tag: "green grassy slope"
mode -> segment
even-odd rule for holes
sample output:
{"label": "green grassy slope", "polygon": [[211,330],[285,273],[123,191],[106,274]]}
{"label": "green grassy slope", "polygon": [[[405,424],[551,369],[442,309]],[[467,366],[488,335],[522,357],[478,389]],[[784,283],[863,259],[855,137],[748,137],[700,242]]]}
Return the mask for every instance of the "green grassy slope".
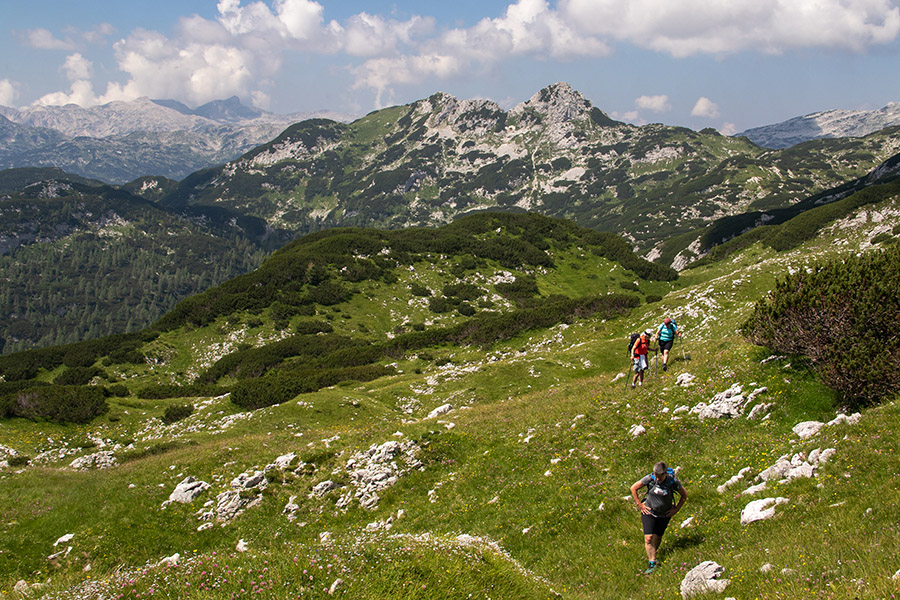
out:
{"label": "green grassy slope", "polygon": [[[723,596],[742,598],[888,598],[898,590],[892,576],[900,566],[896,520],[886,499],[895,491],[897,402],[865,411],[857,425],[836,424],[803,442],[790,430],[797,422],[835,418],[834,396],[797,360],[762,361],[769,354],[742,341],[736,329],[781,272],[807,267],[820,258],[867,250],[880,229],[897,225],[900,203],[894,198],[869,207],[784,254],[755,244],[725,260],[682,273],[679,283],[654,283],[663,299],[615,319],[588,318],[526,333],[487,348],[444,345],[397,359],[395,375],[363,383],[350,381],[253,412],[241,412],[225,397],[193,399],[195,414],[169,426],[159,420],[167,406],[185,400],[110,399],[111,412],[87,425],[58,425],[14,419],[0,422],[0,445],[32,457],[32,465],[3,469],[0,481],[0,586],[11,598],[17,580],[38,584],[45,597],[303,598],[336,595],[357,598],[673,598],[686,571],[705,559],[719,562],[732,582]],[[266,312],[255,329],[244,320],[220,318],[208,325],[174,329],[155,339],[157,365],[109,368],[130,386],[152,380],[179,380],[240,343],[278,334]],[[628,487],[661,458],[678,468],[690,498],[664,538],[659,573],[647,577],[638,513],[627,499]],[[342,331],[357,331],[363,323],[372,337],[395,335],[389,325],[432,317],[397,291],[408,281],[370,287],[319,315]],[[675,316],[685,333],[667,373],[655,372],[634,393],[624,388],[627,333],[658,323],[666,315]],[[395,455],[399,475],[370,511],[353,498],[344,510],[336,505],[355,485],[348,463],[365,461],[357,453],[390,441],[414,444],[416,463]],[[621,269],[591,253],[559,252],[554,269],[535,270],[540,291],[620,291]],[[269,468],[267,489],[242,494],[262,500],[231,521],[206,528],[197,515],[241,473],[261,470],[289,452],[297,455],[287,469]],[[676,408],[706,402],[736,383],[747,392],[766,386],[756,402],[772,403],[767,419],[698,420],[694,414],[673,414]],[[742,496],[757,474],[780,458],[818,448],[837,450],[813,478],[772,485],[760,495]],[[741,526],[739,513],[750,499],[784,496],[774,519]],[[191,475],[212,485],[192,503],[162,505],[177,483]],[[85,472],[66,467],[75,457],[112,449],[119,466]],[[416,262],[408,276],[436,288],[446,264]],[[721,494],[716,488],[748,466],[746,478]],[[319,497],[311,490],[327,480],[339,486]],[[674,384],[682,372],[696,377],[691,387]],[[179,567],[166,567],[158,561],[179,552]],[[450,413],[428,419],[432,409],[450,403]],[[647,433],[634,438],[629,430],[640,423]],[[51,447],[55,457],[37,460],[38,453]],[[290,520],[284,509],[297,505]]]}

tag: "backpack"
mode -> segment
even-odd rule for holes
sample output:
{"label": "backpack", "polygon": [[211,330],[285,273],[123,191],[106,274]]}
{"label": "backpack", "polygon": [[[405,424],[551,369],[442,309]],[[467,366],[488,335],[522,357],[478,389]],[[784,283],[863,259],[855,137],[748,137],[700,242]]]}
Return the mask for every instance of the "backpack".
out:
{"label": "backpack", "polygon": [[628,347],[629,354],[631,352],[633,348],[635,343],[638,339],[640,337],[640,333],[634,333],[630,334],[630,339]]}
{"label": "backpack", "polygon": [[[667,476],[665,482],[661,485],[665,488],[674,489],[675,477],[674,470],[671,468],[667,468]],[[655,486],[659,485],[656,478],[655,473],[651,473],[651,484]]]}
{"label": "backpack", "polygon": [[[661,513],[668,510],[672,506],[673,498],[672,493],[675,489],[675,475],[672,468],[667,468],[667,476],[664,484],[659,484],[654,473],[650,474],[651,480],[647,487],[647,494],[644,501],[655,515],[657,510]],[[664,500],[652,491],[657,488],[660,488],[666,491],[662,496],[666,499]]]}

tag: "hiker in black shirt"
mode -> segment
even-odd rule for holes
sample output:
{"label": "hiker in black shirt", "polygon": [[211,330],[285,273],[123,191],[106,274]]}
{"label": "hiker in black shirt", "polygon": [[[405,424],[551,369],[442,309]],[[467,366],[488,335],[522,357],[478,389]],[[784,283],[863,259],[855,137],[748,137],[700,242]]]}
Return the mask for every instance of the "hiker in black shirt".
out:
{"label": "hiker in black shirt", "polygon": [[[680,481],[676,478],[672,469],[668,468],[664,462],[660,462],[654,465],[653,472],[633,484],[630,489],[632,497],[642,514],[642,521],[645,543],[645,548],[649,562],[648,568],[644,572],[648,574],[656,570],[659,565],[656,555],[663,535],[672,517],[681,509],[687,498],[687,493]],[[643,501],[638,497],[637,491],[644,487],[648,488],[647,495]],[[678,503],[674,507],[674,492],[679,495]]]}

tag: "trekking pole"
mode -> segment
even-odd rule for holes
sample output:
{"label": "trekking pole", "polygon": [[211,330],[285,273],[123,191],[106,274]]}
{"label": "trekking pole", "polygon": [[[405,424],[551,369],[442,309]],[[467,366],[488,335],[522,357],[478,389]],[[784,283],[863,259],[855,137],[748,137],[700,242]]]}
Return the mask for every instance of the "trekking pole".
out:
{"label": "trekking pole", "polygon": [[683,361],[684,359],[686,362],[686,358],[683,343],[683,337],[684,336],[680,335],[678,336],[679,340],[679,345],[681,348],[683,356]]}
{"label": "trekking pole", "polygon": [[630,358],[629,361],[629,365],[627,369],[626,368],[625,386],[625,390],[627,393],[629,382],[632,376],[631,377],[632,368],[631,370],[632,362]]}

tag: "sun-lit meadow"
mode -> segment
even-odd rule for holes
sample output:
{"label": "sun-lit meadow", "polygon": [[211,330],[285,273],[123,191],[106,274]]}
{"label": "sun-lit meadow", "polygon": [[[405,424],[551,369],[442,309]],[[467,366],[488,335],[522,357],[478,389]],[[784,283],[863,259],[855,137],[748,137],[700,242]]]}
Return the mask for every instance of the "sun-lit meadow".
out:
{"label": "sun-lit meadow", "polygon": [[[865,410],[859,423],[827,426],[807,441],[790,431],[800,421],[834,419],[841,405],[800,359],[763,360],[771,354],[744,341],[737,329],[779,274],[864,245],[877,224],[869,220],[850,228],[830,230],[796,251],[780,254],[754,246],[725,261],[683,273],[679,284],[652,284],[663,298],[616,320],[587,319],[521,335],[488,348],[442,346],[399,359],[396,375],[365,383],[347,382],[268,408],[243,413],[225,397],[193,399],[194,414],[168,426],[158,419],[171,401],[110,398],[111,411],[88,425],[64,426],[15,419],[0,422],[0,444],[32,458],[32,465],[0,470],[0,597],[18,597],[13,586],[24,580],[30,595],[52,598],[303,598],[341,596],[353,598],[677,598],[684,573],[706,559],[718,562],[731,582],[723,598],[892,598],[899,594],[900,522],[890,499],[896,496],[900,413],[896,401]],[[627,489],[660,459],[677,468],[690,498],[662,540],[660,571],[648,577],[639,518]],[[402,473],[396,484],[381,491],[375,509],[335,505],[351,482],[346,462],[358,451],[393,440],[415,442],[421,467]],[[258,470],[291,451],[308,469],[274,473],[258,504],[233,519],[199,531],[198,513],[241,472]],[[675,316],[685,336],[673,349],[668,373],[655,368],[639,389],[625,387],[627,333],[656,325],[667,315]],[[373,289],[333,316],[335,328],[365,326],[385,334],[405,309],[410,323],[430,318],[426,310],[390,302],[389,290]],[[737,383],[748,393],[765,386],[755,402],[773,404],[766,419],[703,420],[675,409],[707,401]],[[837,450],[812,478],[777,484],[754,496],[740,494],[777,459],[818,448]],[[228,324],[220,323],[154,342],[178,356],[157,371],[167,378],[190,369],[190,355],[218,340]],[[600,268],[570,260],[563,275],[548,277],[541,292],[583,293],[599,283],[617,286],[619,279],[577,277]],[[772,519],[741,526],[740,511],[751,499],[785,497]],[[212,484],[192,504],[162,504],[187,475]],[[119,465],[85,472],[66,467],[75,457],[113,449]],[[716,488],[749,466],[745,479],[721,493]],[[329,479],[339,486],[320,497],[311,493],[315,485]],[[454,409],[431,419],[428,412],[448,402]],[[695,376],[691,386],[675,385],[682,372]],[[65,457],[36,461],[50,447]],[[122,375],[149,379],[150,367]],[[268,323],[259,327],[259,336],[277,335]],[[629,433],[635,424],[646,428],[642,436]],[[869,210],[893,210],[892,202]],[[178,553],[176,564],[160,562]]]}

